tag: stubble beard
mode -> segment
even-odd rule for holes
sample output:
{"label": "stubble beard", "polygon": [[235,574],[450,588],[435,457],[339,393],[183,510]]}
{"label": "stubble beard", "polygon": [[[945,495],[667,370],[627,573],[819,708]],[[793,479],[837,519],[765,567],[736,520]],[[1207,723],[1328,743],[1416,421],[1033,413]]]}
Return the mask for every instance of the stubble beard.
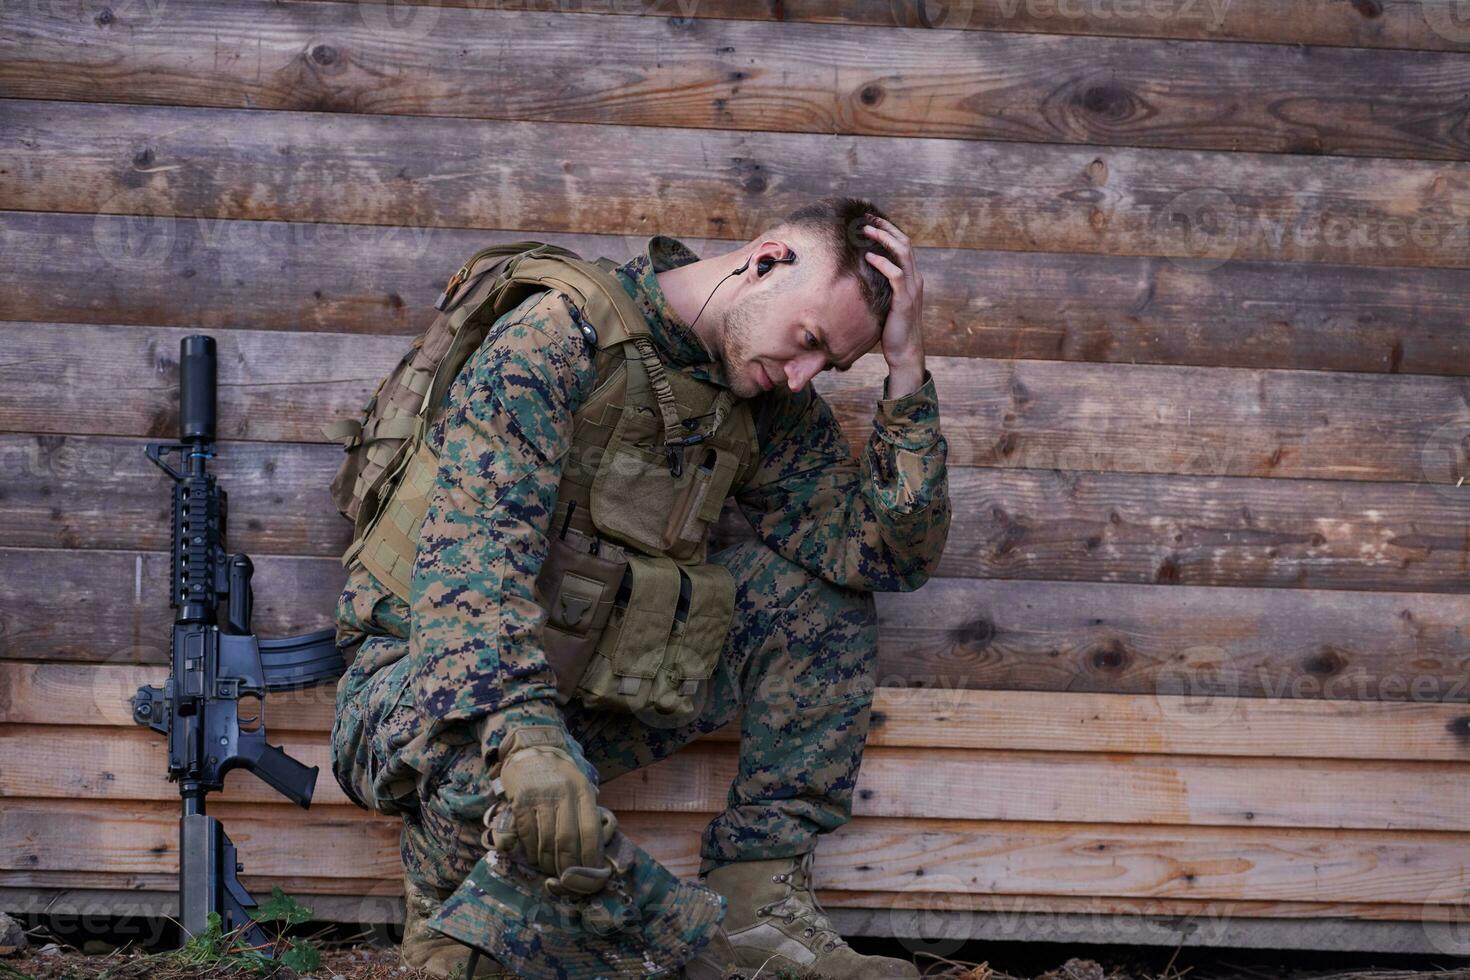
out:
{"label": "stubble beard", "polygon": [[763,390],[744,372],[752,345],[751,338],[755,320],[755,311],[751,309],[751,301],[747,300],[726,311],[722,317],[721,326],[720,356],[728,378],[731,392],[738,398],[745,399],[754,397]]}

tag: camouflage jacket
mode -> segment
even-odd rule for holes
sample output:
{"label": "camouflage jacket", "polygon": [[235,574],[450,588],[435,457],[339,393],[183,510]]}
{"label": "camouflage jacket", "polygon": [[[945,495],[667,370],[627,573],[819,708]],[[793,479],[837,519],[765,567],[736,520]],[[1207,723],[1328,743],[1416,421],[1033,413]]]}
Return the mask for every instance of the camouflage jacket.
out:
{"label": "camouflage jacket", "polygon": [[[548,534],[564,457],[572,442],[573,415],[596,383],[592,354],[575,309],[557,293],[541,293],[499,318],[446,393],[445,411],[429,431],[442,463],[421,532],[407,605],[358,564],[354,566],[335,611],[339,645],[347,650],[368,634],[406,638],[415,704],[432,730],[447,724],[496,718],[495,727],[511,723],[563,724],[554,699],[555,681],[538,640],[545,615],[534,599],[534,582],[548,549]],[[797,393],[780,386],[751,400],[761,455],[757,471],[733,495],[761,541],[829,583],[870,591],[907,591],[922,585],[939,560],[950,522],[946,460],[934,383],[928,375],[920,389],[904,397],[878,400],[873,429],[861,459],[854,458],[826,401],[809,386]],[[657,235],[615,273],[643,312],[668,366],[724,386],[724,373],[665,299],[654,274],[698,259],[681,241]],[[404,645],[378,646],[386,662],[354,665],[369,672],[403,656]]]}

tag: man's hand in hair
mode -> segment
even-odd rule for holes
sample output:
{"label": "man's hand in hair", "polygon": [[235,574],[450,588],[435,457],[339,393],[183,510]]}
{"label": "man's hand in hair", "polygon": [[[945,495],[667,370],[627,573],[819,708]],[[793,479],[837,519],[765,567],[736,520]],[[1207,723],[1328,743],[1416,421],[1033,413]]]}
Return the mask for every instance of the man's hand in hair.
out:
{"label": "man's hand in hair", "polygon": [[864,252],[864,258],[887,277],[892,287],[893,299],[881,336],[882,353],[889,367],[887,397],[895,398],[910,394],[924,383],[925,368],[921,323],[922,319],[923,281],[918,271],[910,239],[899,228],[885,219],[874,216],[862,229],[865,234],[883,244],[898,260],[898,265],[873,251]]}

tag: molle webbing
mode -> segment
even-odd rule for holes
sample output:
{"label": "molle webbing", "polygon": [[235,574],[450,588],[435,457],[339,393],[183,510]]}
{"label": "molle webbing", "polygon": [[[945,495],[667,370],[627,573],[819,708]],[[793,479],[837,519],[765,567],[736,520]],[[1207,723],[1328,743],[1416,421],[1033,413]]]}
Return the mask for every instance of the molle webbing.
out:
{"label": "molle webbing", "polygon": [[734,583],[726,569],[706,562],[706,534],[728,494],[748,476],[756,461],[756,435],[750,411],[725,388],[664,366],[642,314],[603,258],[591,264],[560,248],[522,244],[484,250],[458,271],[437,305],[440,313],[366,405],[362,421],[328,427],[349,453],[332,487],[340,510],[356,519],[357,533],[342,563],[358,562],[407,603],[421,529],[441,466],[427,431],[443,410],[450,386],[496,320],[537,292],[555,291],[576,309],[588,340],[597,346],[594,389],[573,415],[572,446],[564,457],[546,557],[536,581],[536,600],[548,613],[541,639],[563,697],[580,696],[588,705],[681,718],[693,711],[699,689],[711,675],[733,612]]}

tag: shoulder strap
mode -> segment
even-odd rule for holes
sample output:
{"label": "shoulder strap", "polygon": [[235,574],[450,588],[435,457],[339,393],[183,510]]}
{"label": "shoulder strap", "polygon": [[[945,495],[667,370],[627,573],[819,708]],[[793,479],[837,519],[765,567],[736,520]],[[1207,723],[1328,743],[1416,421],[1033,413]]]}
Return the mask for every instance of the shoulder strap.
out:
{"label": "shoulder strap", "polygon": [[521,283],[531,283],[565,293],[599,331],[598,345],[602,347],[631,342],[647,375],[662,417],[666,447],[680,445],[683,426],[679,418],[676,400],[643,315],[611,271],[612,261],[604,259],[589,263],[563,251],[560,255],[528,253],[514,260],[507,277]]}
{"label": "shoulder strap", "polygon": [[[470,294],[493,272],[494,308],[497,316],[534,291],[548,289],[564,293],[597,330],[600,349],[630,343],[645,373],[662,417],[665,448],[672,460],[682,446],[698,442],[717,429],[734,403],[729,391],[722,391],[713,406],[711,423],[702,434],[689,429],[679,417],[677,403],[645,319],[613,272],[618,265],[605,257],[589,263],[567,249],[545,243],[517,242],[485,249],[475,255],[452,278],[437,306],[446,313]],[[478,339],[473,332],[459,329],[483,304],[468,304],[465,309],[454,311],[451,322],[456,335],[450,352],[427,388],[417,423],[420,430],[426,426],[433,405],[437,405]]]}

